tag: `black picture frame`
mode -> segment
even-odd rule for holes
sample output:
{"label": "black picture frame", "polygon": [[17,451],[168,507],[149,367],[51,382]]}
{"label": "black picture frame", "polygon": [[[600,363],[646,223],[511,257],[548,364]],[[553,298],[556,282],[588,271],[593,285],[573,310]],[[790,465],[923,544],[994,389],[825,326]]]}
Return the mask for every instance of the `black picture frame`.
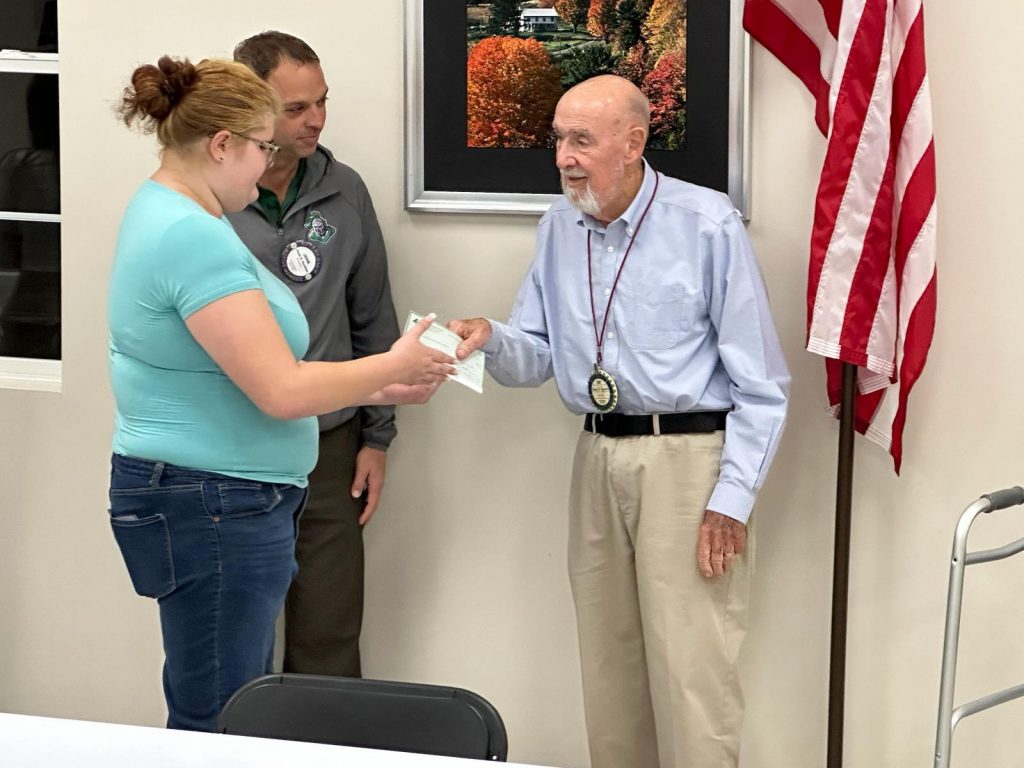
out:
{"label": "black picture frame", "polygon": [[[468,148],[466,138],[466,5],[464,0],[406,0],[406,210],[410,211],[542,214],[560,192],[552,148]],[[741,29],[742,0],[689,0],[687,15],[687,122],[686,147],[670,151],[647,150],[646,157],[653,167],[669,175],[726,192],[745,217],[749,210],[748,151],[748,39]]]}

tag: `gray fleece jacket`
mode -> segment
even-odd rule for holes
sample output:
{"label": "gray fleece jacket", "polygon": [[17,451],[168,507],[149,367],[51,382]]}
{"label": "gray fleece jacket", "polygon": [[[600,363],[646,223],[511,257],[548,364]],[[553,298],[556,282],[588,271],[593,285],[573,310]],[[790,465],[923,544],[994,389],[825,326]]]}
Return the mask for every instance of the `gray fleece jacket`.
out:
{"label": "gray fleece jacket", "polygon": [[[259,260],[293,290],[306,315],[310,328],[310,345],[306,361],[344,361],[386,351],[400,335],[390,289],[385,245],[368,190],[359,175],[351,168],[335,160],[327,149],[321,146],[308,160],[295,203],[285,212],[281,226],[269,220],[257,202],[228,217],[236,232]],[[319,417],[320,431],[334,428],[361,414],[362,420],[362,444],[386,450],[396,433],[393,407],[348,408]]]}

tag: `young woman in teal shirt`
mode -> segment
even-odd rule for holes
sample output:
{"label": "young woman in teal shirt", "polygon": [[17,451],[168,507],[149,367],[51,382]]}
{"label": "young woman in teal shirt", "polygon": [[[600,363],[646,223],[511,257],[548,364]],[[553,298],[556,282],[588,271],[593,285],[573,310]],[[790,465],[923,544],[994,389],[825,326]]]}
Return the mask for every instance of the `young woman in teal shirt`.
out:
{"label": "young woman in teal shirt", "polygon": [[119,110],[125,122],[156,133],[161,149],[161,165],[134,195],[122,219],[109,290],[110,370],[116,405],[110,496],[110,523],[137,593],[158,601],[165,652],[163,675],[169,727],[212,731],[226,699],[246,681],[271,670],[275,621],[295,571],[294,534],[305,496],[306,476],[316,462],[317,414],[357,404],[425,403],[450,372],[452,359],[419,343],[429,319],[398,340],[389,352],[345,363],[301,362],[310,338],[305,318],[292,292],[258,262],[235,234],[223,213],[241,209],[257,197],[256,183],[278,150],[272,141],[273,121],[280,108],[273,90],[243,65],[215,59],[192,63],[166,57],[135,70]]}

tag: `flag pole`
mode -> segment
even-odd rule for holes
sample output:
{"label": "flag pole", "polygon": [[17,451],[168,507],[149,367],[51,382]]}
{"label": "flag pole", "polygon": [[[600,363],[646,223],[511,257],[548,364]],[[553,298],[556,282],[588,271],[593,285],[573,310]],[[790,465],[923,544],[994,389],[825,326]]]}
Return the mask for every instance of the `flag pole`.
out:
{"label": "flag pole", "polygon": [[854,419],[855,411],[857,366],[843,361],[838,459],[834,548],[828,735],[827,768],[841,768],[843,759],[843,742],[847,632],[847,618],[852,489],[854,461]]}

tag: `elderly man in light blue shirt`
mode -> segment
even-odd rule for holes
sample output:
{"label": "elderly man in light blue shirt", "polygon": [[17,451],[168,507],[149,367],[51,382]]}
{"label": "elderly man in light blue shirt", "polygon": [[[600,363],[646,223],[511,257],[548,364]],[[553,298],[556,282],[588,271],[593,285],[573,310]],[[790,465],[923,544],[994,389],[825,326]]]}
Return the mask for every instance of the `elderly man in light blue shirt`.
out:
{"label": "elderly man in light blue shirt", "polygon": [[586,416],[576,452],[570,497],[569,567],[578,621],[587,727],[593,768],[715,768],[738,765],[743,702],[735,664],[745,634],[752,542],[747,542],[747,522],[784,428],[789,378],[760,272],[739,214],[725,195],[659,174],[642,159],[649,126],[649,104],[637,87],[617,76],[600,76],[577,85],[560,99],[553,121],[564,194],[540,220],[535,257],[507,324],[478,318],[448,324],[464,338],[459,357],[482,347],[492,377],[507,386],[538,386],[552,376],[568,410]]}

